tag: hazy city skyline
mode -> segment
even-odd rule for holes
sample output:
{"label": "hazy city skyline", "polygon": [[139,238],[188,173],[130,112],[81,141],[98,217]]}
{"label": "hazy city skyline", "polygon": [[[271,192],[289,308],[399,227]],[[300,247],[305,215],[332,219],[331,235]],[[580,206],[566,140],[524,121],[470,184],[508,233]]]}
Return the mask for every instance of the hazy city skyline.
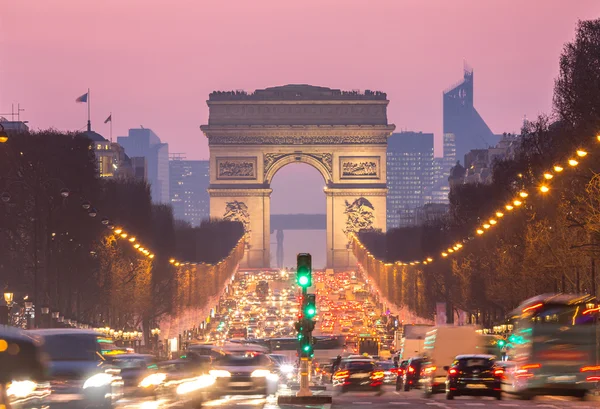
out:
{"label": "hazy city skyline", "polygon": [[[212,90],[254,89],[290,83],[303,83],[345,89],[369,89],[386,91],[390,101],[388,122],[397,124],[397,132],[403,129],[436,133],[436,155],[441,155],[442,91],[462,78],[463,59],[473,67],[477,77],[475,104],[493,132],[518,131],[524,115],[531,117],[550,112],[553,83],[558,71],[558,56],[565,42],[572,40],[577,20],[597,17],[600,6],[596,1],[565,2],[561,1],[488,1],[484,3],[469,1],[383,1],[367,5],[359,1],[304,2],[295,4],[268,1],[228,4],[204,4],[194,1],[181,1],[176,8],[157,1],[130,0],[126,2],[111,0],[95,4],[73,0],[57,0],[50,3],[39,1],[7,3],[0,18],[0,113],[9,113],[13,102],[25,109],[21,118],[29,121],[33,129],[53,127],[65,131],[85,128],[86,108],[73,100],[91,87],[92,128],[108,138],[109,126],[102,123],[112,111],[114,138],[142,125],[155,131],[170,147],[170,152],[185,152],[188,159],[208,158],[208,144],[198,127],[209,119],[205,101]],[[291,17],[306,24],[289,24]]]}

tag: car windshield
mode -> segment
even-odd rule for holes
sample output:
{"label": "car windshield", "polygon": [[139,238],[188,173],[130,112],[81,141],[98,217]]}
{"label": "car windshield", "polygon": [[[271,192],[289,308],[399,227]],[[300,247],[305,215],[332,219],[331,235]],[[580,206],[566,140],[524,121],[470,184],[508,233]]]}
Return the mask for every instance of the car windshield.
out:
{"label": "car windshield", "polygon": [[226,355],[216,359],[216,364],[219,366],[266,366],[270,365],[271,361],[267,356],[260,354],[250,354],[230,355]]}
{"label": "car windshield", "polygon": [[378,362],[377,365],[379,368],[387,370],[390,369],[394,368],[395,366],[393,362]]}
{"label": "car windshield", "polygon": [[469,368],[483,368],[481,367],[488,368],[494,366],[494,360],[487,358],[466,358],[459,360],[459,366],[466,369]]}
{"label": "car windshield", "polygon": [[374,364],[371,362],[349,361],[351,362],[347,362],[344,366],[344,369],[355,370],[364,370],[369,371],[373,370]]}
{"label": "car windshield", "polygon": [[146,359],[142,358],[117,358],[112,361],[112,363],[121,369],[140,369],[147,368],[148,363]]}
{"label": "car windshield", "polygon": [[[51,361],[90,361],[99,360],[98,349],[97,344],[99,340],[96,336],[85,334],[56,334],[44,336],[43,343],[44,351],[48,354]],[[106,347],[115,345],[107,341]],[[106,349],[103,345],[102,349]]]}

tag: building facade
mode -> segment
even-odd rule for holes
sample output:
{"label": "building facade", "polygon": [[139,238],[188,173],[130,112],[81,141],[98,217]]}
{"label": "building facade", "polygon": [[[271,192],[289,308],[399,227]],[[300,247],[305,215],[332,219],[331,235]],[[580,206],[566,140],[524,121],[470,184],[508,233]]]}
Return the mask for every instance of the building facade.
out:
{"label": "building facade", "polygon": [[173,209],[173,214],[176,219],[188,222],[194,227],[199,226],[202,220],[210,218],[210,198],[207,190],[210,184],[209,165],[209,160],[187,160],[180,154],[173,154],[170,157],[169,168],[171,204]]}
{"label": "building facade", "polygon": [[142,157],[146,158],[148,181],[151,187],[151,195],[154,203],[170,204],[169,183],[169,163],[168,144],[162,143],[160,139],[152,130],[144,128],[129,129],[128,136],[124,136],[118,137],[117,142],[125,149],[125,153],[131,157]]}
{"label": "building facade", "polygon": [[494,164],[498,161],[513,159],[520,142],[520,137],[517,135],[504,133],[496,146],[486,149],[476,149],[472,150],[465,155],[465,172],[464,177],[460,178],[459,183],[479,183],[488,184],[492,182]]}
{"label": "building facade", "polygon": [[412,225],[414,221],[414,216],[416,209],[431,201],[431,192],[433,185],[433,175],[434,160],[433,156],[434,144],[434,135],[430,133],[412,132],[392,133],[388,139],[387,156],[387,185],[388,189],[387,200],[387,229]]}
{"label": "building facade", "polygon": [[474,86],[473,71],[471,68],[465,67],[463,80],[457,84],[446,90],[443,94],[443,128],[444,134],[454,134],[456,145],[456,156],[457,160],[464,164],[463,159],[465,154],[474,149],[486,149],[492,146],[495,146],[499,138],[494,134],[475,108],[474,105]]}

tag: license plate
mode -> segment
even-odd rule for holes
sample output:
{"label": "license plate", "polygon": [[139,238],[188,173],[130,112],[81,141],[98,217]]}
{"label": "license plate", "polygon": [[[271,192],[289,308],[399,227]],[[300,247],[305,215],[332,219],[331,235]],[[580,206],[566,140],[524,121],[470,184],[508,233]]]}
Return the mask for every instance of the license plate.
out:
{"label": "license plate", "polygon": [[52,394],[47,398],[51,401],[57,402],[61,402],[78,401],[83,400],[83,395],[77,394]]}
{"label": "license plate", "polygon": [[252,382],[230,382],[229,385],[233,387],[242,387],[251,386],[252,384]]}
{"label": "license plate", "polygon": [[483,384],[467,384],[466,387],[470,389],[487,389],[487,386]]}
{"label": "license plate", "polygon": [[557,382],[555,383],[564,382],[575,382],[576,380],[576,376],[552,376],[548,378],[549,383],[550,382]]}
{"label": "license plate", "polygon": [[363,378],[367,378],[371,375],[364,373],[359,373],[357,374],[353,374],[349,377],[352,378],[356,379]]}

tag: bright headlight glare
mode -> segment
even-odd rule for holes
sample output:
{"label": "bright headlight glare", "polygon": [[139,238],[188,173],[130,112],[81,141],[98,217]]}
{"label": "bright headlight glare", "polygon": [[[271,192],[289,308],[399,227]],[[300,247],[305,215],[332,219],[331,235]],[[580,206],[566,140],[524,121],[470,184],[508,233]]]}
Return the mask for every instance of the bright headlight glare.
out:
{"label": "bright headlight glare", "polygon": [[163,383],[166,379],[166,374],[162,373],[154,373],[145,377],[139,384],[139,386],[143,388],[147,388],[151,386],[157,386]]}
{"label": "bright headlight glare", "polygon": [[11,383],[6,390],[8,397],[24,398],[32,394],[36,390],[37,384],[34,382],[28,380],[24,381],[15,381]]}
{"label": "bright headlight glare", "polygon": [[184,382],[177,387],[176,391],[178,395],[184,395],[210,386],[215,383],[215,378],[210,375],[202,375],[189,382]]}
{"label": "bright headlight glare", "polygon": [[113,378],[112,375],[105,373],[100,373],[92,376],[85,381],[83,387],[85,389],[92,387],[101,387],[109,385],[112,381]]}
{"label": "bright headlight glare", "polygon": [[211,376],[216,378],[223,377],[231,377],[231,373],[225,370],[210,370],[209,373]]}
{"label": "bright headlight glare", "polygon": [[257,369],[251,373],[251,377],[266,377],[270,375],[272,373],[268,370],[262,369]]}
{"label": "bright headlight glare", "polygon": [[285,374],[293,372],[294,368],[293,366],[288,364],[283,364],[285,365],[281,365],[280,370],[281,372]]}

